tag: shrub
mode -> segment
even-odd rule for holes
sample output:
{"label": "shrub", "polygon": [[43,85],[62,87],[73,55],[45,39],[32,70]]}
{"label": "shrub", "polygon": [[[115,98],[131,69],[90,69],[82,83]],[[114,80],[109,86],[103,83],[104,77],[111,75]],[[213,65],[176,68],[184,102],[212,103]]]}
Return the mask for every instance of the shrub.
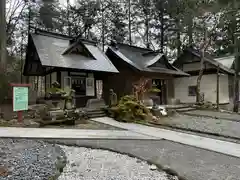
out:
{"label": "shrub", "polygon": [[153,87],[149,89],[148,92],[157,93],[161,92],[161,90],[155,87]]}
{"label": "shrub", "polygon": [[125,96],[121,98],[117,106],[109,108],[108,112],[110,116],[114,118],[119,121],[126,122],[134,122],[138,121],[147,120],[148,117],[151,116],[151,115],[150,111],[133,96]]}

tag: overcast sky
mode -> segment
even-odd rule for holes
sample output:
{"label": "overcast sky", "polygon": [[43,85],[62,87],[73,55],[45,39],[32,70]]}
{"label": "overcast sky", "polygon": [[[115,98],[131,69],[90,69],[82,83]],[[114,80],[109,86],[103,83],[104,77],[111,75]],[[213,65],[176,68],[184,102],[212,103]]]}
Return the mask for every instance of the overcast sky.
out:
{"label": "overcast sky", "polygon": [[[66,5],[67,4],[67,0],[59,0],[60,3]],[[72,5],[76,0],[69,0]]]}

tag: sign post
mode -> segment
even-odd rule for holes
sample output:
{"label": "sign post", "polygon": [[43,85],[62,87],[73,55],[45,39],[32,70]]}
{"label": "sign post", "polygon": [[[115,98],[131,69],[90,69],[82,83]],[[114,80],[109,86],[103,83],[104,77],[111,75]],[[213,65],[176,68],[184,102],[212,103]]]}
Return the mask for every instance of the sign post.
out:
{"label": "sign post", "polygon": [[28,110],[28,92],[30,84],[11,84],[11,85],[13,88],[13,111],[18,113],[18,122],[20,122],[21,123],[23,119],[22,114],[22,112]]}

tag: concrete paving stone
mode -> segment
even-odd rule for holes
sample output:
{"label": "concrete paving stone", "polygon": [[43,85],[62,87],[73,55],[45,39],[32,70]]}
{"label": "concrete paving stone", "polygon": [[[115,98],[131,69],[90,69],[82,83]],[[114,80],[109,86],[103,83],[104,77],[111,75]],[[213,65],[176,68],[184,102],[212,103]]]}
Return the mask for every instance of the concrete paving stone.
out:
{"label": "concrete paving stone", "polygon": [[66,139],[67,138],[88,139],[157,139],[157,138],[136,133],[128,131],[119,130],[86,130],[80,129],[82,130],[76,129],[64,129],[40,128],[0,128],[0,137],[19,138],[62,138]]}

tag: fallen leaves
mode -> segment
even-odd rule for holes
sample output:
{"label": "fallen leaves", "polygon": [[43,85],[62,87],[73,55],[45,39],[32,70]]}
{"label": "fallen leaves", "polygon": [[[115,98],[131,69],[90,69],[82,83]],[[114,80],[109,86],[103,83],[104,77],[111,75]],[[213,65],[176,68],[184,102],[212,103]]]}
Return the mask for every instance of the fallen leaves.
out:
{"label": "fallen leaves", "polygon": [[8,176],[9,172],[7,168],[2,166],[0,166],[0,177],[3,176],[4,177]]}

